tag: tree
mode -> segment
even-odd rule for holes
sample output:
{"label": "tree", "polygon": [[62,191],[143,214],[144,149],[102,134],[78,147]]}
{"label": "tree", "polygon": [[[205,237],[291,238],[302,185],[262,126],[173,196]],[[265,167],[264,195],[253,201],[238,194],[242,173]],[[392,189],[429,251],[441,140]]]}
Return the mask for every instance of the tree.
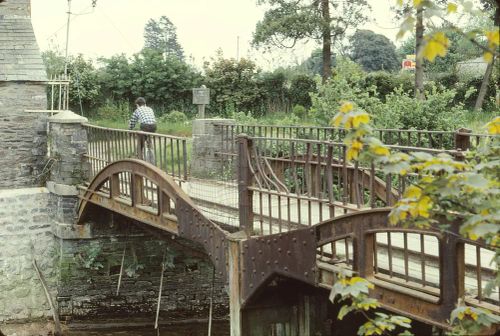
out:
{"label": "tree", "polygon": [[[298,66],[298,69],[313,75],[321,75],[323,70],[323,66],[322,49],[316,49],[312,51],[310,56],[303,62]],[[334,68],[336,61],[336,55],[332,53],[330,61],[330,66]]]}
{"label": "tree", "polygon": [[133,78],[131,66],[127,57],[123,54],[119,55],[115,55],[108,59],[103,58],[99,60],[104,64],[104,67],[100,73],[100,81],[103,93],[107,97],[114,101],[123,100],[130,102],[134,100],[131,89],[131,82]]}
{"label": "tree", "polygon": [[157,50],[151,49],[144,49],[129,59],[123,55],[117,55],[107,59],[100,59],[104,65],[100,75],[100,81],[105,95],[116,102],[125,100],[131,102],[139,96],[145,97],[149,105],[154,106],[158,113],[175,109],[182,110],[191,109],[191,89],[199,85],[201,76],[197,71],[176,57],[168,57]]}
{"label": "tree", "polygon": [[[495,61],[498,56],[493,56],[485,71],[485,73],[478,95],[475,106],[475,111],[482,109],[484,103],[484,99],[486,95],[489,81],[493,71]],[[500,25],[500,0],[482,0],[483,8],[486,10],[494,10],[493,18],[494,24],[496,28],[498,34],[498,29]],[[498,42],[497,44],[497,50],[498,48]]]}
{"label": "tree", "polygon": [[293,47],[298,40],[311,39],[321,41],[323,65],[322,76],[324,81],[331,76],[331,46],[344,37],[348,29],[356,26],[367,19],[366,11],[370,8],[366,0],[342,1],[318,0],[258,0],[258,4],[267,4],[272,7],[265,13],[263,20],[257,23],[253,39],[255,45],[271,44],[280,47]]}
{"label": "tree", "polygon": [[253,61],[242,58],[240,60],[230,59],[225,59],[220,51],[213,60],[204,64],[206,84],[211,90],[211,99],[210,108],[220,115],[227,116],[234,112],[254,112],[258,111],[264,94],[260,88],[258,79],[260,71]]}
{"label": "tree", "polygon": [[[70,108],[74,111],[86,112],[91,115],[93,109],[98,105],[100,94],[100,84],[98,78],[98,72],[95,68],[92,60],[87,60],[81,54],[77,56],[72,56],[68,58],[68,75],[71,80],[69,87],[69,102]],[[41,54],[46,68],[47,74],[52,77],[64,74],[65,58],[60,52],[54,51],[46,51]]]}
{"label": "tree", "polygon": [[388,38],[383,35],[374,33],[373,31],[367,30],[357,30],[355,34],[350,38],[351,50],[351,59],[361,65],[367,71],[374,71],[383,70],[390,71],[397,70],[400,66],[394,45]]}
{"label": "tree", "polygon": [[154,49],[159,51],[169,56],[175,56],[184,61],[184,52],[177,39],[176,27],[166,16],[162,16],[158,21],[150,19],[145,26],[144,30],[145,48]]}

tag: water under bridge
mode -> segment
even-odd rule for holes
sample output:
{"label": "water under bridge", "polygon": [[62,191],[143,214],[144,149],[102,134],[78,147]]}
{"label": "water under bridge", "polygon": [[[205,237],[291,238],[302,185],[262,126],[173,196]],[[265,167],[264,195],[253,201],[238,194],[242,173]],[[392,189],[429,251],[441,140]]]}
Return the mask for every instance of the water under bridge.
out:
{"label": "water under bridge", "polygon": [[[85,223],[102,211],[109,211],[200,244],[213,263],[217,272],[226,279],[229,286],[231,335],[313,335],[314,315],[335,319],[307,300],[300,303],[298,311],[286,310],[279,314],[269,314],[266,292],[280,279],[289,279],[317,290],[327,298],[339,272],[353,272],[375,284],[369,295],[379,300],[383,308],[433,326],[448,328],[447,321],[458,300],[463,299],[469,305],[486,308],[500,315],[498,287],[490,294],[484,293],[483,288],[496,272],[489,263],[494,253],[491,248],[480,241],[469,241],[458,233],[459,223],[447,223],[444,218],[440,224],[449,224],[447,231],[436,228],[421,229],[388,225],[388,214],[391,207],[415,177],[387,174],[374,164],[352,163],[346,159],[346,149],[342,141],[345,134],[343,129],[314,127],[247,126],[221,123],[212,125],[217,129],[216,149],[211,154],[220,162],[219,167],[194,176],[190,173],[205,162],[189,161],[192,145],[192,139],[148,133],[145,148],[140,147],[146,133],[102,128],[86,124],[88,141],[87,158],[90,165],[89,179],[80,186],[79,224]],[[377,130],[379,137],[395,151],[409,152],[418,150],[435,154],[443,151],[460,158],[462,151],[479,143],[479,135],[456,132]]]}

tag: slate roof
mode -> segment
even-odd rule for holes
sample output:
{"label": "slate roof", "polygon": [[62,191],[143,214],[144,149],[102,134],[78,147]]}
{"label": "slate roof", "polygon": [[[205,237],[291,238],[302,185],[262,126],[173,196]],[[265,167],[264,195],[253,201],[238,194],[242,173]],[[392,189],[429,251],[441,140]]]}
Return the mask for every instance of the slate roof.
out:
{"label": "slate roof", "polygon": [[30,13],[30,0],[7,0],[0,3],[0,81],[46,81],[47,79],[45,68],[40,53],[36,40],[31,22]]}

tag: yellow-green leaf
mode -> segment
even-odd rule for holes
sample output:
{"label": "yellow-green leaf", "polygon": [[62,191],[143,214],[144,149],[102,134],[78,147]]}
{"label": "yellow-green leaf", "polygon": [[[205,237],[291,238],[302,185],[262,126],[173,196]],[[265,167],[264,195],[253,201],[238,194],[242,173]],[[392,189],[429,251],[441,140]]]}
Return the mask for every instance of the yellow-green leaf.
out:
{"label": "yellow-green leaf", "polygon": [[422,50],[422,56],[432,62],[433,62],[438,55],[442,57],[446,56],[447,51],[449,46],[449,40],[443,32],[439,32],[426,37],[427,42],[424,46]]}
{"label": "yellow-green leaf", "polygon": [[447,6],[447,10],[448,14],[454,13],[458,11],[457,10],[458,6],[454,3],[449,3]]}

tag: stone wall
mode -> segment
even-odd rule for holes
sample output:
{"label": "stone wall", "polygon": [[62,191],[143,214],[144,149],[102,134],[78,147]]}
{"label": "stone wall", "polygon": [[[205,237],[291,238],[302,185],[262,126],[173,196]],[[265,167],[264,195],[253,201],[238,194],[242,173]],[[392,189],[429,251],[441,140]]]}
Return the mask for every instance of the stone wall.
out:
{"label": "stone wall", "polygon": [[[60,281],[58,297],[60,315],[64,318],[77,319],[139,317],[150,317],[153,321],[155,315],[160,281],[161,265],[165,251],[167,268],[164,274],[160,320],[178,320],[208,317],[209,297],[211,289],[212,267],[207,257],[197,252],[199,248],[191,243],[178,238],[174,240],[159,233],[151,233],[142,229],[140,224],[120,224],[115,221],[113,225],[105,224],[93,230],[94,239],[80,240],[60,240],[61,261],[60,266]],[[228,300],[223,280],[216,278],[214,289],[214,301],[215,317],[226,317],[228,313]],[[124,248],[125,250],[124,265],[120,293],[116,294]],[[109,236],[109,232],[113,232],[113,236]]]}
{"label": "stone wall", "polygon": [[[51,228],[54,224],[54,204],[59,198],[42,187],[0,191],[0,321],[27,320],[51,317],[51,311],[40,283],[32,264],[32,256],[36,255],[36,260],[48,283],[54,299],[58,302],[60,316],[67,319],[123,318],[132,317],[154,317],[156,308],[163,255],[167,250],[167,268],[164,274],[161,309],[161,321],[200,318],[207,318],[212,281],[212,265],[199,246],[178,238],[174,239],[136,223],[127,222],[122,224],[111,216],[103,216],[102,224],[95,224],[90,239],[66,239],[55,237]],[[228,300],[224,280],[216,277],[214,284],[214,316],[220,319],[228,316]],[[120,294],[116,293],[124,247],[126,251]]]}
{"label": "stone wall", "polygon": [[227,164],[224,157],[219,154],[223,149],[223,136],[230,136],[230,134],[224,134],[223,128],[218,125],[232,125],[236,121],[229,119],[197,119],[193,121],[193,144],[191,156],[191,160],[190,175],[194,177],[203,178],[212,178],[216,177],[220,179],[220,175],[223,174]]}
{"label": "stone wall", "polygon": [[39,176],[45,163],[47,135],[47,115],[43,113],[26,113],[25,110],[46,109],[46,96],[45,85],[34,83],[0,82],[0,145],[0,189],[29,187],[43,185],[43,176]]}
{"label": "stone wall", "polygon": [[0,190],[0,321],[22,319],[32,319],[51,316],[51,312],[39,280],[32,264],[32,259],[35,255],[37,263],[52,290],[55,289],[56,269],[54,263],[56,257],[54,239],[51,230],[49,211],[49,194],[46,188],[29,188],[31,189]]}

